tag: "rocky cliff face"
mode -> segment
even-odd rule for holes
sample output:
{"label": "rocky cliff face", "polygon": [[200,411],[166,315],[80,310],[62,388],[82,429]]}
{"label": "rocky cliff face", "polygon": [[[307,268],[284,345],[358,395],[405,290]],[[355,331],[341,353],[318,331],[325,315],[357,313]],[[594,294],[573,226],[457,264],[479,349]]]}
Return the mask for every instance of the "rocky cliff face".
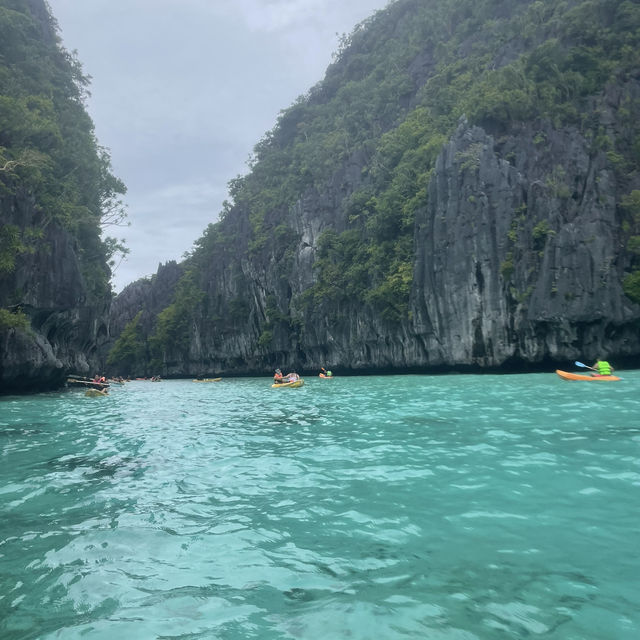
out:
{"label": "rocky cliff face", "polygon": [[[325,228],[344,229],[343,196],[360,186],[362,163],[352,157],[324,193],[310,192],[288,212],[285,219],[291,234],[288,263],[273,246],[259,257],[249,255],[241,239],[234,255],[220,256],[205,267],[202,277],[213,318],[201,316],[194,320],[190,352],[172,354],[163,375],[190,375],[206,371],[230,374],[264,373],[276,366],[313,370],[325,365],[341,371],[372,371],[510,367],[524,371],[537,364],[565,363],[606,353],[620,358],[640,354],[640,309],[624,295],[620,284],[626,265],[620,250],[621,230],[615,204],[618,198],[615,171],[604,152],[598,151],[573,128],[557,129],[545,122],[519,126],[498,141],[482,129],[463,121],[440,154],[429,186],[428,206],[417,213],[415,229],[416,255],[409,318],[395,325],[384,321],[367,305],[346,303],[316,314],[313,308],[305,310],[299,301],[315,280],[314,268],[318,239]],[[126,291],[132,309],[170,304],[171,289],[159,283]],[[244,299],[248,307],[232,326],[222,319],[233,300]],[[259,344],[266,325],[272,334],[267,345]],[[296,327],[278,318],[301,317]],[[236,222],[233,232],[240,240],[242,227]],[[635,83],[626,90],[639,91]]]}
{"label": "rocky cliff face", "polygon": [[[38,27],[24,32],[25,56],[7,47],[0,60],[10,90],[8,114],[24,108],[19,87],[36,65],[19,66],[36,53],[61,65],[40,96],[60,118],[59,147],[44,146],[46,181],[35,170],[0,174],[0,392],[45,389],[61,385],[67,373],[102,371],[119,335],[129,336],[122,349],[131,372],[111,368],[111,373],[176,375],[268,373],[275,368],[364,372],[549,368],[579,358],[637,359],[640,355],[640,307],[624,294],[622,283],[629,272],[640,277],[640,211],[630,216],[621,205],[629,194],[640,194],[640,74],[634,62],[640,13],[632,3],[585,2],[553,3],[456,2],[426,3],[398,0],[356,32],[321,84],[285,113],[256,149],[255,173],[233,183],[224,219],[207,229],[190,258],[161,266],[153,278],[133,283],[111,303],[104,286],[109,272],[99,227],[105,185],[119,193],[114,176],[91,170],[77,185],[68,166],[83,166],[96,150],[91,123],[81,111],[80,81],[56,47],[55,33],[43,0],[20,0],[14,5]],[[330,265],[347,271],[355,257],[377,252],[401,263],[401,271],[384,270],[373,260],[376,274],[362,274],[354,295],[339,290],[345,283],[322,262],[327,230],[367,250],[342,253]],[[0,135],[0,156],[19,159],[32,150],[20,118],[12,118]],[[399,231],[397,209],[413,224],[413,256],[381,246],[410,239],[411,225]],[[5,324],[8,314],[18,309],[27,316],[29,329]],[[398,287],[378,298],[362,288],[382,284]],[[353,210],[352,203],[379,200],[364,213]],[[402,198],[390,198],[400,176]],[[458,103],[474,113],[459,119]],[[91,186],[74,201],[80,183]],[[82,120],[83,131],[68,126]]]}
{"label": "rocky cliff face", "polygon": [[619,356],[638,354],[638,308],[625,297],[620,284],[625,266],[620,255],[620,224],[616,214],[616,179],[604,153],[590,151],[590,144],[574,129],[555,130],[548,125],[524,126],[501,145],[479,128],[462,124],[439,158],[430,190],[429,208],[421,213],[417,237],[418,253],[414,291],[416,330],[430,363],[496,366],[509,362],[570,361],[581,355],[614,354]]}
{"label": "rocky cliff face", "polygon": [[95,373],[99,363],[98,348],[107,335],[107,315],[110,299],[88,304],[86,288],[79,266],[77,241],[66,231],[53,222],[46,223],[44,214],[37,206],[33,196],[19,190],[13,195],[0,198],[0,221],[23,231],[27,229],[40,229],[42,234],[37,243],[37,250],[23,252],[17,255],[15,269],[0,278],[0,299],[12,309],[19,309],[28,317],[30,326],[26,329],[13,328],[0,332],[0,391],[5,392],[20,392],[55,388],[62,385],[68,373]]}
{"label": "rocky cliff face", "polygon": [[151,333],[154,319],[171,301],[176,284],[184,272],[183,268],[174,261],[164,264],[160,264],[156,273],[151,279],[142,279],[128,285],[113,301],[109,309],[109,334],[115,336],[120,335],[127,324],[132,321],[139,311],[143,311],[143,327],[146,333]]}
{"label": "rocky cliff face", "polygon": [[114,245],[102,238],[101,224],[106,214],[117,217],[119,207],[115,197],[126,189],[111,173],[108,154],[97,145],[93,125],[84,107],[87,80],[75,58],[63,49],[57,37],[57,27],[44,0],[13,0],[0,6],[0,237],[0,393],[60,388],[68,374],[96,374],[100,361],[98,353],[107,336],[107,312],[111,300],[109,259]]}
{"label": "rocky cliff face", "polygon": [[[399,0],[354,34],[323,82],[279,120],[278,125],[257,147],[255,175],[231,188],[235,204],[203,238],[200,251],[182,265],[204,297],[188,306],[180,289],[153,284],[132,290],[130,304],[137,309],[163,302],[167,314],[146,317],[145,338],[164,344],[154,360],[162,375],[267,373],[277,367],[311,371],[325,365],[342,372],[421,371],[452,369],[542,369],[603,355],[615,360],[640,357],[640,309],[623,291],[624,276],[638,273],[638,262],[625,239],[631,227],[639,245],[640,211],[632,224],[620,204],[640,187],[639,147],[640,75],[630,55],[640,18],[636,7],[606,2],[453,2],[421,3]],[[337,290],[345,284],[331,268],[352,274],[353,256],[368,256],[377,272],[362,275],[353,297]],[[409,238],[398,218],[414,220],[412,263],[404,248],[384,247]],[[340,255],[324,260],[323,233],[333,229]],[[378,256],[398,261],[401,268],[384,270]],[[354,236],[367,251],[344,249]],[[179,308],[182,325],[168,322]],[[388,298],[392,285],[399,304]]]}

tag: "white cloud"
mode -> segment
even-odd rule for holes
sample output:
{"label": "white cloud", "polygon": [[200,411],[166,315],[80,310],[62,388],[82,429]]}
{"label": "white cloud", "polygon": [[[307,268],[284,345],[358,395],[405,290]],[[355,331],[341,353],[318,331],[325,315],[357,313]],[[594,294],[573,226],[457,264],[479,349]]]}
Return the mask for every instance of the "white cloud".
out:
{"label": "white cloud", "polygon": [[253,31],[278,31],[293,27],[308,19],[314,19],[329,9],[327,0],[268,0],[261,2],[254,0],[237,0],[238,7],[242,12],[243,17],[248,27]]}

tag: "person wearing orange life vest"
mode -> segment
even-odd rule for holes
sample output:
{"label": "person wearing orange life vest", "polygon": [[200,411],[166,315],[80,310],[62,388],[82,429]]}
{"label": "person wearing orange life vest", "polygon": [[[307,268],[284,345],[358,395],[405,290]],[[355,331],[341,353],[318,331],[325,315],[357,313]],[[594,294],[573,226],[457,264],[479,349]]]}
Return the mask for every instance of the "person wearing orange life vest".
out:
{"label": "person wearing orange life vest", "polygon": [[614,368],[605,360],[597,358],[595,363],[592,368],[596,371],[590,375],[595,376],[610,376],[614,372]]}

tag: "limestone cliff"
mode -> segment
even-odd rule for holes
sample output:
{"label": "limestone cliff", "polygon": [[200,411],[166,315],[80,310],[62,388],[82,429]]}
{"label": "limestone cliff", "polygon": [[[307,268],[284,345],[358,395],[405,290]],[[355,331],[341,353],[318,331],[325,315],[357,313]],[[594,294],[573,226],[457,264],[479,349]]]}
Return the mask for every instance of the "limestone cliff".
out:
{"label": "limestone cliff", "polygon": [[[620,254],[621,230],[615,207],[617,196],[614,172],[603,153],[591,154],[586,140],[574,129],[554,129],[547,125],[525,126],[499,145],[481,129],[462,124],[439,158],[430,188],[429,206],[418,218],[416,278],[413,293],[416,331],[429,363],[495,366],[509,362],[532,363],[544,361],[569,362],[577,357],[609,353],[621,357],[639,353],[639,309],[624,294],[620,285],[626,264]],[[474,154],[475,161],[464,167],[470,154]]]}
{"label": "limestone cliff", "polygon": [[99,350],[107,335],[107,314],[111,299],[109,258],[111,246],[101,238],[102,207],[125,188],[110,172],[108,155],[98,147],[91,121],[84,107],[86,78],[82,76],[80,65],[60,46],[54,21],[44,0],[17,0],[0,5],[0,197],[0,393],[53,389],[62,386],[68,373],[95,374],[100,363]]}
{"label": "limestone cliff", "polygon": [[102,207],[125,188],[110,174],[108,158],[100,151],[83,104],[85,77],[56,42],[55,27],[42,0],[14,0],[0,11],[0,91],[0,390],[11,391],[53,388],[67,375],[108,367],[111,373],[172,376],[265,374],[277,367],[311,372],[324,365],[340,372],[546,369],[603,354],[615,362],[639,363],[640,343],[640,8],[637,3],[606,0],[529,1],[479,0],[395,0],[344,38],[324,79],[282,113],[273,129],[256,145],[248,174],[231,181],[221,220],[208,226],[185,261],[161,266],[154,277],[131,284],[111,303],[108,282],[110,245],[101,238]]}
{"label": "limestone cliff", "polygon": [[89,296],[78,257],[81,247],[71,234],[56,223],[46,222],[44,212],[38,208],[33,196],[18,190],[13,196],[0,198],[0,219],[5,227],[17,229],[21,235],[28,229],[40,229],[41,233],[37,240],[39,250],[26,250],[17,255],[13,271],[0,278],[0,298],[11,311],[21,311],[29,321],[26,328],[13,327],[0,330],[0,389],[4,392],[16,392],[51,389],[61,386],[69,373],[94,373],[99,364],[98,347],[107,334],[107,320],[110,298],[88,301]]}
{"label": "limestone cliff", "polygon": [[[529,369],[534,363],[564,363],[605,353],[621,358],[640,354],[640,309],[625,296],[620,285],[627,264],[620,250],[622,230],[617,216],[615,172],[604,153],[590,154],[588,142],[574,129],[555,129],[547,123],[523,126],[498,142],[479,127],[462,122],[439,155],[429,187],[428,206],[417,212],[415,227],[415,259],[409,317],[396,324],[386,323],[371,307],[348,303],[303,311],[299,300],[314,282],[314,259],[322,229],[345,226],[340,192],[310,193],[293,207],[286,218],[293,242],[287,270],[283,270],[282,257],[270,249],[258,260],[244,252],[213,257],[200,273],[209,303],[209,315],[195,316],[188,353],[173,353],[163,364],[163,375],[190,375],[205,371],[229,374],[264,373],[275,365],[311,371],[325,365],[341,371],[439,370],[463,367]],[[173,298],[159,271],[158,283],[132,284],[116,303],[136,309],[168,306]],[[360,183],[360,168],[351,172],[345,169],[334,183],[353,191]],[[246,300],[246,311],[230,324],[228,316],[233,300]],[[272,333],[268,347],[259,344],[266,325]],[[302,318],[297,326],[292,326],[291,317]]]}
{"label": "limestone cliff", "polygon": [[[631,52],[639,34],[640,10],[629,3],[573,1],[566,3],[445,0],[429,4],[398,0],[356,29],[321,83],[282,115],[276,127],[258,144],[252,173],[230,184],[232,202],[221,221],[208,227],[171,287],[160,271],[155,281],[130,285],[117,302],[117,315],[131,320],[140,309],[145,321],[137,328],[138,372],[173,375],[266,373],[276,367],[313,371],[324,365],[343,372],[423,371],[550,368],[601,355],[636,363],[640,354],[640,297],[624,284],[639,268],[640,212],[628,208],[640,188],[640,61]],[[115,318],[110,333],[112,360],[116,363],[121,323]]]}

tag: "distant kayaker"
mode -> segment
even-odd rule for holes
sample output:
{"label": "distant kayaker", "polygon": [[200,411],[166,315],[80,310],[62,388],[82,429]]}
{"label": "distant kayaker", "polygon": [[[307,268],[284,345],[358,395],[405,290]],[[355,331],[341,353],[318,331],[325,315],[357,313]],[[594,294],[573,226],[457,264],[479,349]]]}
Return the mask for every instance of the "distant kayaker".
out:
{"label": "distant kayaker", "polygon": [[595,372],[590,375],[597,376],[608,376],[613,374],[614,368],[605,360],[597,358],[595,363],[592,368]]}
{"label": "distant kayaker", "polygon": [[274,375],[273,380],[274,378],[274,383],[282,383],[283,381],[283,375],[280,369],[276,369]]}

